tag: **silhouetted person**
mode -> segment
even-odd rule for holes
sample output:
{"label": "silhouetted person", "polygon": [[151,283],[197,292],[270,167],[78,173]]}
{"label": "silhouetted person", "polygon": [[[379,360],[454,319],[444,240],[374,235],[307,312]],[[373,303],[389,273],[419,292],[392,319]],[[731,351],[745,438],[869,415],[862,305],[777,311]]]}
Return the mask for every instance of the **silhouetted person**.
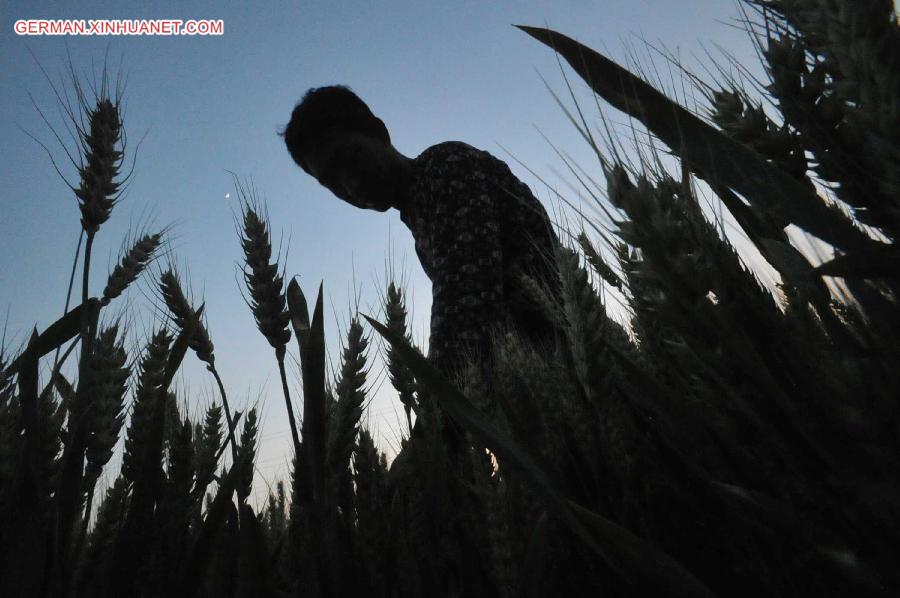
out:
{"label": "silhouetted person", "polygon": [[547,285],[557,298],[559,282],[552,255],[559,242],[543,207],[527,187],[512,174],[506,164],[488,153],[456,140],[433,145],[413,159],[401,154],[391,143],[386,126],[351,89],[340,85],[310,89],[296,106],[282,136],[295,163],[341,199],[357,207],[383,212],[394,207],[411,231],[422,267],[432,282],[433,294],[428,360],[446,374],[454,376],[468,356],[477,355],[483,360],[489,355],[491,326],[511,325],[535,343],[552,343],[554,329],[525,293],[520,278],[524,273]]}
{"label": "silhouetted person", "polygon": [[[485,152],[458,141],[435,144],[413,159],[403,155],[392,145],[385,124],[347,87],[335,86],[310,89],[297,105],[283,134],[288,150],[296,163],[341,199],[357,207],[384,212],[393,206],[411,231],[423,269],[432,281],[433,295],[428,360],[453,380],[470,356],[489,370],[491,329],[513,327],[537,344],[554,341],[554,327],[526,297],[520,277],[526,273],[549,287],[558,299],[559,280],[552,254],[559,243],[545,211],[526,186],[513,175],[504,163]],[[484,564],[469,547],[485,541],[486,514],[466,521],[440,509],[437,502],[429,504],[427,512],[450,549],[441,553],[430,591],[463,596],[495,594]],[[446,420],[439,426],[448,456],[459,475],[444,477],[450,505],[470,500],[468,487],[473,481],[472,462],[461,449],[461,429]],[[418,419],[411,433],[411,445],[400,452],[391,467],[388,484],[396,499],[415,488],[404,481],[418,472],[410,460],[420,457],[424,433]],[[462,513],[481,512],[476,502]]]}

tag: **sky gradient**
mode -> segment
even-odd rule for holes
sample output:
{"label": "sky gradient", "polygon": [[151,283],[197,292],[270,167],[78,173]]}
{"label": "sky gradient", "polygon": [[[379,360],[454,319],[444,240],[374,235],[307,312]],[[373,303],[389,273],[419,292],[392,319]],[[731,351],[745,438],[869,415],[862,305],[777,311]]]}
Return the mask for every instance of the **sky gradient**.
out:
{"label": "sky gradient", "polygon": [[[9,308],[7,346],[17,348],[35,325],[41,330],[61,315],[71,263],[80,228],[76,199],[57,175],[47,154],[22,129],[46,143],[67,179],[77,185],[77,174],[28,96],[59,132],[65,129],[55,96],[38,63],[61,89],[67,50],[79,73],[98,72],[107,48],[110,64],[127,71],[125,126],[129,139],[128,165],[141,140],[129,192],[97,235],[93,256],[92,294],[99,293],[129,231],[170,228],[171,256],[189,278],[198,303],[202,297],[217,361],[232,403],[240,409],[259,400],[262,420],[257,492],[286,473],[289,434],[273,350],[258,332],[243,299],[232,172],[251,180],[266,203],[287,276],[296,276],[311,302],[321,280],[325,285],[326,337],[333,368],[338,368],[339,345],[353,305],[379,319],[389,260],[408,291],[415,342],[426,346],[431,287],[416,259],[412,239],[395,209],[383,214],[359,210],[337,200],[293,164],[276,131],[287,122],[294,105],[309,87],[338,83],[350,85],[386,123],[395,146],[410,158],[439,141],[461,140],[504,159],[553,214],[559,212],[553,192],[527,171],[529,167],[576,205],[580,198],[566,187],[565,167],[541,133],[577,162],[599,174],[595,159],[540,79],[565,98],[565,84],[553,53],[511,25],[547,26],[622,61],[631,49],[645,59],[649,54],[641,39],[679,53],[687,67],[711,63],[702,54],[720,44],[758,73],[751,43],[733,23],[739,12],[731,0],[486,1],[393,1],[271,3],[266,9],[219,2],[148,2],[129,6],[82,2],[62,8],[45,2],[2,2],[0,48],[0,179],[3,183],[0,225],[0,309]],[[14,34],[13,22],[26,18],[223,19],[223,37],[25,37]],[[383,372],[376,332],[366,329],[372,341],[370,385],[378,386],[366,420],[383,449],[397,444],[403,412]],[[154,323],[152,279],[146,276],[105,317],[127,312],[131,323],[129,345],[133,357]],[[190,354],[178,380],[179,393],[195,416],[216,396],[213,382]],[[597,112],[584,86],[567,66],[565,70],[590,118]],[[290,366],[295,405],[301,406],[296,365]],[[627,119],[610,109],[609,114],[623,126]]]}

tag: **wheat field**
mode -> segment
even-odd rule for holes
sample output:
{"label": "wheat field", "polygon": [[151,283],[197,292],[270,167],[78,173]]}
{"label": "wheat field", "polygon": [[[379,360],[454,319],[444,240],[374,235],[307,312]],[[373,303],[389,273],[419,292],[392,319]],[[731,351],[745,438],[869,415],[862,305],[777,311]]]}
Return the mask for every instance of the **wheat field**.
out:
{"label": "wheat field", "polygon": [[[405,294],[392,280],[384,290],[383,319],[357,312],[347,329],[336,377],[325,365],[323,284],[313,301],[278,262],[266,209],[252,185],[234,178],[240,207],[235,244],[243,252],[242,279],[247,305],[260,332],[259,351],[274,351],[291,434],[290,477],[275,484],[263,506],[250,504],[260,426],[257,408],[236,410],[219,373],[204,307],[171,255],[165,229],[134,234],[100,290],[89,286],[94,241],[122,198],[128,151],[120,88],[106,82],[87,91],[72,79],[79,114],[70,114],[81,146],[75,186],[82,231],[66,314],[33,334],[21,351],[0,348],[0,596],[679,596],[890,596],[900,594],[900,304],[900,254],[900,30],[892,3],[884,0],[745,0],[740,7],[770,80],[750,85],[724,75],[714,86],[692,78],[707,103],[705,114],[687,109],[607,57],[551,29],[521,26],[520,30],[561,57],[599,99],[643,127],[676,171],[649,160],[634,164],[618,153],[623,143],[578,106],[568,113],[599,160],[577,180],[609,217],[559,235],[570,241],[554,255],[562,288],[561,303],[532,280],[530,293],[560,333],[554,345],[537,349],[510,330],[497,333],[490,372],[473,364],[456,379],[444,379],[411,340]],[[406,435],[392,464],[363,424],[371,353],[380,346],[406,421]],[[124,347],[136,331],[110,312],[138,279],[150,284],[165,318],[132,360]],[[171,385],[185,359],[203,362],[219,394],[201,417],[191,418]],[[707,192],[779,281],[775,289],[764,286],[702,200]],[[800,247],[787,228],[803,231],[829,250],[823,260]],[[451,424],[463,432],[462,449],[449,450],[444,432]],[[125,440],[121,468],[112,472],[111,455],[120,438]],[[290,380],[286,361],[293,356],[302,364],[300,380]],[[613,296],[624,302],[625,321],[610,314]]]}

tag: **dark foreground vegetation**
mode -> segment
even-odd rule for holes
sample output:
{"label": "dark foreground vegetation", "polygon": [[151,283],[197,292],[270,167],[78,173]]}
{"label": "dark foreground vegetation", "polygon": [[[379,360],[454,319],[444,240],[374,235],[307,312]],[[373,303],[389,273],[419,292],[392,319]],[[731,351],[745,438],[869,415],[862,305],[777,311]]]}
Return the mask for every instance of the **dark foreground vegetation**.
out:
{"label": "dark foreground vegetation", "polygon": [[[604,188],[586,171],[572,173],[615,217],[614,235],[598,226],[558,255],[564,301],[554,305],[538,287],[533,293],[558,324],[560,343],[540,352],[511,335],[498,337],[493,371],[445,381],[410,343],[403,296],[391,283],[380,322],[361,315],[350,324],[337,380],[326,380],[321,286],[311,312],[296,281],[286,285],[272,256],[268,224],[253,191],[239,184],[247,295],[256,321],[280,365],[295,454],[291,479],[277,487],[261,510],[248,505],[257,443],[256,412],[233,410],[216,370],[214,348],[205,320],[174,269],[162,266],[153,283],[169,316],[133,364],[125,350],[125,331],[105,310],[151,264],[165,241],[164,232],[136,237],[99,295],[87,285],[93,239],[117,203],[124,152],[118,94],[103,86],[79,97],[81,165],[76,186],[84,241],[81,297],[62,319],[34,334],[23,350],[0,356],[0,596],[900,596],[900,338],[900,255],[900,34],[890,0],[754,0],[745,3],[747,25],[755,32],[770,80],[762,90],[725,80],[719,89],[697,85],[710,101],[708,120],[685,110],[621,67],[562,35],[538,27],[521,29],[558,52],[601,98],[642,123],[681,167],[674,179],[661,167],[630,168],[577,111],[573,121],[597,150]],[[406,440],[391,467],[359,422],[364,404],[368,347],[383,337],[389,373],[410,421],[420,420],[423,434]],[[221,391],[201,422],[188,419],[170,385],[184,358],[202,359]],[[776,295],[758,282],[698,197],[701,180],[780,279]],[[288,350],[300,354],[303,420],[294,417],[284,365]],[[790,224],[833,248],[824,260],[811,260],[784,232]],[[615,292],[626,296],[630,320],[625,327],[608,316],[604,301]],[[448,453],[441,427],[452,424],[465,430],[464,449]],[[121,471],[104,471],[120,434],[125,440]],[[77,378],[66,379],[62,365],[77,358]],[[53,373],[41,380],[40,363]]]}

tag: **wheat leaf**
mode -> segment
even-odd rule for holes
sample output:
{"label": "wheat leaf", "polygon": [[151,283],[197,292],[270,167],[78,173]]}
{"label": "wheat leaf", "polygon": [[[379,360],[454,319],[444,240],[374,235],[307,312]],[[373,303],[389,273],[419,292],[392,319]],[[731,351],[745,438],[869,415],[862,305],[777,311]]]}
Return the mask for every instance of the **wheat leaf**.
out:
{"label": "wheat leaf", "polygon": [[638,120],[704,177],[733,189],[773,217],[783,226],[792,222],[836,247],[848,250],[865,246],[871,240],[847,221],[837,218],[819,197],[781,170],[769,164],[756,152],[723,134],[665,96],[643,80],[604,56],[566,36],[548,29],[525,26],[516,26],[563,56],[570,65],[595,92],[616,108]]}
{"label": "wheat leaf", "polygon": [[287,288],[287,301],[290,315],[291,323],[298,341],[302,347],[309,333],[310,326],[307,303],[300,286],[293,277]]}
{"label": "wheat leaf", "polygon": [[603,546],[619,561],[630,565],[632,575],[637,578],[653,580],[655,587],[666,588],[669,596],[713,598],[714,594],[698,579],[673,558],[659,550],[626,529],[591,511],[569,500],[573,511],[578,519],[600,539]]}
{"label": "wheat leaf", "polygon": [[814,272],[821,275],[851,278],[880,278],[900,280],[900,251],[892,246],[886,247],[877,247],[839,256],[817,267]]}
{"label": "wheat leaf", "polygon": [[[627,530],[595,514],[593,519],[585,519],[588,509],[581,508],[577,516],[572,502],[565,499],[557,490],[553,482],[522,446],[487,421],[456,388],[451,385],[426,359],[399,335],[368,316],[362,315],[396,350],[421,383],[426,386],[444,410],[492,452],[505,467],[519,472],[530,484],[533,490],[543,497],[548,509],[574,533],[584,541],[612,570],[630,581],[636,580],[633,574],[626,574],[609,559],[611,554],[627,558],[624,563],[635,573],[645,574],[657,564],[667,574],[654,577],[662,584],[679,577],[673,573],[677,563]],[[684,585],[672,589],[680,596],[713,596],[711,592],[685,570],[679,569]],[[638,547],[642,547],[641,555],[634,557]],[[593,533],[582,522],[587,520]],[[644,559],[648,562],[635,562]]]}
{"label": "wheat leaf", "polygon": [[229,511],[232,506],[232,498],[236,485],[239,469],[234,465],[222,480],[216,496],[207,512],[206,518],[200,528],[198,537],[184,563],[185,564],[178,587],[183,596],[195,596],[204,578],[206,570],[215,553],[214,541],[224,525]]}
{"label": "wheat leaf", "polygon": [[[51,325],[35,339],[35,343],[31,350],[36,354],[36,358],[39,359],[76,336],[80,331],[81,315],[84,308],[83,304],[79,304]],[[88,299],[89,318],[92,322],[99,314],[100,302],[96,298]],[[14,360],[3,372],[3,376],[9,376],[20,368],[21,362],[25,357],[24,353]]]}
{"label": "wheat leaf", "polygon": [[[44,509],[43,502],[46,496],[40,474],[40,427],[37,408],[38,374],[38,359],[35,353],[38,337],[35,330],[21,358],[21,367],[18,380],[25,432],[25,451],[19,458],[16,479],[9,490],[5,489],[1,495],[4,499],[1,523],[4,527],[4,540],[10,545],[2,547],[3,560],[0,564],[0,590],[13,589],[9,595],[20,592],[24,595],[37,594],[43,583],[47,553],[44,541],[44,525],[41,520]],[[11,567],[6,564],[21,563],[16,567]],[[53,571],[53,560],[48,566]],[[52,553],[51,559],[59,553]]]}
{"label": "wheat leaf", "polygon": [[[303,456],[305,462],[297,465],[306,466],[311,477],[311,482],[314,498],[324,496],[326,429],[325,355],[323,301],[323,285],[320,284],[311,324],[306,313],[306,302],[299,285],[293,280],[288,290],[288,300],[291,320],[298,334],[298,340],[300,347],[304,396],[304,410],[302,428],[304,449]],[[301,338],[299,331],[305,326],[306,330]]]}

